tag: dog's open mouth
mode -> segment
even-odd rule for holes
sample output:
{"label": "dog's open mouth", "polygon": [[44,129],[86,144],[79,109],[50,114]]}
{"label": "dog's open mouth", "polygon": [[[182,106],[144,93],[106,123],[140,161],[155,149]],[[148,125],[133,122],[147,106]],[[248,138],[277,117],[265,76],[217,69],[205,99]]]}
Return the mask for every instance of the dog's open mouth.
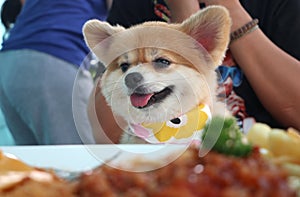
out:
{"label": "dog's open mouth", "polygon": [[140,109],[145,108],[159,102],[163,100],[169,95],[172,93],[172,87],[167,87],[161,91],[153,93],[142,94],[140,93],[134,93],[130,95],[131,104],[135,107]]}

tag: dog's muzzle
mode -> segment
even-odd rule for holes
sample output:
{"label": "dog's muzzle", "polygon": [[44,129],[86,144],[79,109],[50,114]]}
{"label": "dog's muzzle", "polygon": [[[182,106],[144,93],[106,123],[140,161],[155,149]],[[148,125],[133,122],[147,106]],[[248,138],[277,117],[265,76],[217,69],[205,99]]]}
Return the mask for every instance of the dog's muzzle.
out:
{"label": "dog's muzzle", "polygon": [[172,86],[168,87],[165,88],[160,91],[156,92],[149,91],[149,88],[143,84],[144,80],[143,76],[140,73],[136,72],[132,72],[134,73],[129,73],[125,78],[125,84],[129,90],[130,98],[132,106],[133,106],[140,109],[145,108],[154,104],[160,102],[173,92],[172,91],[173,87]]}

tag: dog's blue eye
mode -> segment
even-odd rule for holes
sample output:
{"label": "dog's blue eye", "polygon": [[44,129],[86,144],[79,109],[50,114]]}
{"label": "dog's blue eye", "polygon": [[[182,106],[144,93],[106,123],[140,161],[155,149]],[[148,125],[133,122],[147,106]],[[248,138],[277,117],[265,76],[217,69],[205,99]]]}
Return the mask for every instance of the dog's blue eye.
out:
{"label": "dog's blue eye", "polygon": [[172,62],[164,58],[158,58],[153,61],[153,62],[156,67],[161,68],[168,67],[171,63]]}
{"label": "dog's blue eye", "polygon": [[130,66],[130,64],[126,62],[120,64],[120,69],[121,67],[122,72],[126,72]]}

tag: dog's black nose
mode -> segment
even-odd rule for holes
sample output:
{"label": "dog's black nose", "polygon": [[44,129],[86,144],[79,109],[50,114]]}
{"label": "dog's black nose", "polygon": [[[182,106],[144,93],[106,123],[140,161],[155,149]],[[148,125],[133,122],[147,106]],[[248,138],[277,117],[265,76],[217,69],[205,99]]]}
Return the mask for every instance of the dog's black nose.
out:
{"label": "dog's black nose", "polygon": [[128,88],[133,89],[134,89],[139,86],[139,83],[140,85],[143,81],[143,77],[140,73],[136,72],[132,72],[134,73],[129,73],[125,78],[125,83]]}

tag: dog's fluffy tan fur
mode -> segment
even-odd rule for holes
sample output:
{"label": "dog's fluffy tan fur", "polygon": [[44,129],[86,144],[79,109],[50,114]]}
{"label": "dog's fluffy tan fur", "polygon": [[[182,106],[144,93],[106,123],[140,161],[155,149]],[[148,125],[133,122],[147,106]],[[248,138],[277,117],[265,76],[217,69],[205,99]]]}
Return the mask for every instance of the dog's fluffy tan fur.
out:
{"label": "dog's fluffy tan fur", "polygon": [[[181,114],[185,113],[201,103],[209,105],[213,114],[220,114],[224,115],[226,112],[225,105],[218,102],[216,97],[217,79],[215,68],[222,62],[229,41],[229,37],[231,22],[228,12],[225,8],[218,6],[211,6],[196,13],[182,23],[178,24],[169,24],[161,22],[148,22],[126,29],[120,26],[111,26],[107,23],[96,20],[90,20],[84,26],[83,30],[86,42],[90,48],[107,68],[101,80],[101,88],[107,102],[112,108],[113,112],[121,116],[128,122],[140,123],[145,122],[160,122],[172,119]],[[135,106],[130,98],[132,94],[150,94],[160,92],[167,89],[169,91],[167,96],[157,102],[153,101],[149,106]]]}

